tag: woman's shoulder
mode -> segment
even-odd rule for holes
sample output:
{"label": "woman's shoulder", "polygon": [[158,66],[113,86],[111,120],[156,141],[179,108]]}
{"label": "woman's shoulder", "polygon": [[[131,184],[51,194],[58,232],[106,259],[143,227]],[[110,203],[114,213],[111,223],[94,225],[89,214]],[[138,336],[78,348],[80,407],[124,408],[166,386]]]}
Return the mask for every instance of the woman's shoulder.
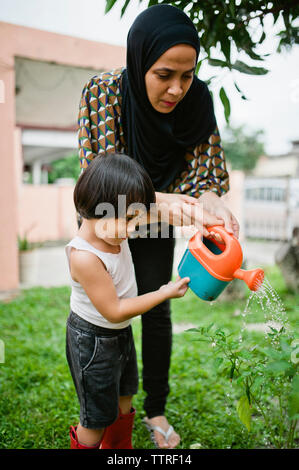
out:
{"label": "woman's shoulder", "polygon": [[116,69],[107,72],[103,72],[91,78],[86,84],[83,90],[80,103],[80,114],[81,116],[88,112],[88,107],[91,106],[97,113],[104,110],[110,110],[110,114],[120,117],[121,112],[122,94],[122,85],[121,80],[124,67]]}
{"label": "woman's shoulder", "polygon": [[98,74],[92,77],[86,84],[84,89],[88,89],[91,91],[96,88],[100,87],[103,92],[106,92],[108,88],[108,94],[112,89],[116,94],[117,90],[120,94],[121,80],[123,70],[124,72],[124,67],[119,68],[109,71],[105,71]]}

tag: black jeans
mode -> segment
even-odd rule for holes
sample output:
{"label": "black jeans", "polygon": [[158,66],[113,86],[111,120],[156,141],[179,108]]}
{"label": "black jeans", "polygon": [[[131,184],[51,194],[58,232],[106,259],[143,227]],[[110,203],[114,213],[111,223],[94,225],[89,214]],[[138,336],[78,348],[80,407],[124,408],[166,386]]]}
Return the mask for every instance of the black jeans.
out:
{"label": "black jeans", "polygon": [[[172,343],[172,330],[170,310],[170,301],[167,300],[141,316],[142,322],[142,354],[143,368],[142,372],[143,382],[143,388],[147,395],[144,402],[144,407],[148,418],[164,414],[167,397],[169,390],[169,385],[168,381]],[[171,280],[175,240],[173,233],[173,227],[170,225],[169,238],[143,238],[129,239],[129,243],[134,264],[139,295],[158,289],[161,285],[166,284]]]}
{"label": "black jeans", "polygon": [[76,390],[80,405],[80,422],[82,426],[92,429],[99,429],[107,427],[117,419],[118,414],[119,396],[136,395],[138,388],[138,375],[136,354],[131,325],[122,329],[108,329],[90,323],[71,311],[67,321],[66,348],[67,359]]}

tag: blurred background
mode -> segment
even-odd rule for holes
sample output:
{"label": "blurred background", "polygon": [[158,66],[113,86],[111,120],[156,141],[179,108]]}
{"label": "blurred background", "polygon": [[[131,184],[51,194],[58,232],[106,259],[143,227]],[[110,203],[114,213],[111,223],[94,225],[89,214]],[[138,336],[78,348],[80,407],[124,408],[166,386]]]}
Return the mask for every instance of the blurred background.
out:
{"label": "blurred background", "polygon": [[[147,7],[147,2],[131,0],[122,19],[120,1],[105,15],[106,0],[85,0],[84,5],[77,0],[9,0],[0,0],[0,147],[1,163],[0,202],[2,222],[0,241],[0,293],[11,292],[22,287],[64,285],[68,283],[68,273],[63,246],[76,233],[76,217],[72,198],[74,185],[79,173],[77,150],[77,118],[80,95],[85,83],[99,72],[125,66],[127,33],[137,14]],[[278,264],[290,288],[298,292],[299,162],[299,70],[299,53],[297,45],[278,54],[276,50],[278,41],[275,28],[269,19],[265,25],[267,39],[263,45],[266,57],[262,65],[270,71],[264,75],[241,74],[236,70],[228,72],[221,69],[209,87],[213,94],[216,115],[231,178],[231,189],[224,199],[240,222],[241,228],[240,240],[243,248],[246,264],[250,266]],[[224,86],[230,101],[230,118],[228,124],[218,92]],[[209,80],[215,73],[215,68],[204,62],[199,71],[199,78]],[[187,240],[177,239],[174,273],[186,244]],[[247,100],[242,99],[234,84],[235,77]],[[24,261],[19,262],[24,253]]]}

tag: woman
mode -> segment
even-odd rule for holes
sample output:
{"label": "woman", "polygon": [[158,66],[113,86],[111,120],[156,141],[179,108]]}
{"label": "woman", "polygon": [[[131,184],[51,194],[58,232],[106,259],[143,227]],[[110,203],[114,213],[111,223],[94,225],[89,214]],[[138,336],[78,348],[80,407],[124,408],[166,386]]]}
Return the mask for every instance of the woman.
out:
{"label": "woman", "polygon": [[[211,224],[222,218],[227,230],[238,236],[238,223],[219,197],[229,190],[228,176],[210,95],[206,85],[194,75],[200,48],[198,34],[193,24],[184,12],[169,5],[156,5],[142,12],[135,20],[129,32],[127,42],[127,68],[104,73],[91,79],[84,88],[81,99],[79,115],[79,153],[81,169],[85,169],[96,154],[107,151],[124,152],[141,164],[150,175],[156,192],[157,203],[168,204],[171,221],[176,218],[178,206],[181,217],[186,215],[188,207],[201,202],[210,215]],[[180,443],[180,437],[169,424],[164,414],[167,397],[169,392],[168,375],[170,363],[172,336],[169,300],[142,316],[142,339],[143,387],[147,395],[144,404],[146,415],[145,422],[152,433],[157,446],[163,448],[174,448]],[[164,238],[158,233],[156,238],[133,238],[129,240],[135,269],[139,295],[156,289],[171,279],[174,247],[173,229],[170,224],[170,237]],[[196,216],[191,221],[196,225],[200,223]]]}

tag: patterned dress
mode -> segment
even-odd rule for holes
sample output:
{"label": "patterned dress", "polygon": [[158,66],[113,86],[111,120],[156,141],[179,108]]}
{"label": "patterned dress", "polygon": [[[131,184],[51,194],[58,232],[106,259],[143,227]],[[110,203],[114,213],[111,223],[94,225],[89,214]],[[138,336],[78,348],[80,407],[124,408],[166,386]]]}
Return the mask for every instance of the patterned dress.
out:
{"label": "patterned dress", "polygon": [[[80,104],[78,122],[79,128],[78,133],[80,166],[83,171],[97,154],[107,152],[128,153],[124,139],[121,111],[122,94],[121,83],[121,74],[124,69],[118,69],[109,72],[105,72],[92,78],[85,86],[82,93]],[[187,194],[191,196],[198,197],[206,190],[212,191],[221,196],[229,190],[229,179],[224,155],[217,126],[207,141],[187,150],[185,157],[185,168],[163,192]]]}

